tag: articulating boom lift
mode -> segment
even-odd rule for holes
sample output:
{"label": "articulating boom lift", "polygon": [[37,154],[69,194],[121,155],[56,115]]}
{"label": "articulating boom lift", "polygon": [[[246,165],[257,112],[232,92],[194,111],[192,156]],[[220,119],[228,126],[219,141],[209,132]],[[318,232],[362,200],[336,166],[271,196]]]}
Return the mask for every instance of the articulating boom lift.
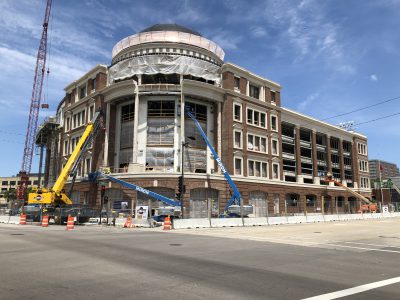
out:
{"label": "articulating boom lift", "polygon": [[186,106],[186,113],[194,122],[202,137],[206,143],[211,152],[212,152],[213,156],[224,175],[226,179],[233,191],[233,194],[231,198],[224,209],[224,213],[228,215],[233,217],[246,216],[249,214],[253,213],[253,207],[250,205],[241,206],[241,202],[242,198],[240,193],[218,155],[210,143],[208,139],[201,126],[194,116],[189,110],[190,108]]}

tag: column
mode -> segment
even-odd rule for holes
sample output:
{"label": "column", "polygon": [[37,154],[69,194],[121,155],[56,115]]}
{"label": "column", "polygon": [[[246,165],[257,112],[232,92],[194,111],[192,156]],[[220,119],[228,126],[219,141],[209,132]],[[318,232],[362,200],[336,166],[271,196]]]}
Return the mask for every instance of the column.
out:
{"label": "column", "polygon": [[340,138],[339,141],[339,157],[340,173],[342,184],[346,185],[347,186],[345,179],[345,171],[344,164],[343,147],[343,139]]}
{"label": "column", "polygon": [[106,127],[104,144],[103,163],[103,167],[105,167],[109,166],[108,157],[108,151],[109,139],[110,121],[110,104],[108,101],[106,108]]}
{"label": "column", "polygon": [[134,80],[133,82],[135,86],[135,105],[134,110],[135,108],[134,121],[134,125],[133,148],[133,153],[132,162],[136,164],[137,163],[138,151],[138,133],[139,113],[139,94],[138,85]]}
{"label": "column", "polygon": [[[218,102],[217,107],[217,149],[217,153],[219,157],[222,157],[222,114],[221,116],[222,112],[221,113],[222,106],[220,102]],[[215,173],[220,173],[220,171],[217,164],[214,164],[216,168]]]}
{"label": "column", "polygon": [[351,157],[352,161],[352,165],[353,181],[353,187],[357,189],[358,187],[358,176],[359,178],[358,170],[357,147],[357,143],[353,141],[352,142]]}
{"label": "column", "polygon": [[300,140],[300,128],[297,124],[295,127],[295,148],[296,166],[296,178],[298,183],[303,183],[303,179],[301,175],[301,159]]}
{"label": "column", "polygon": [[318,176],[318,172],[317,155],[316,136],[316,130],[312,130],[312,158],[313,170],[313,174],[314,184],[320,184],[320,180]]}

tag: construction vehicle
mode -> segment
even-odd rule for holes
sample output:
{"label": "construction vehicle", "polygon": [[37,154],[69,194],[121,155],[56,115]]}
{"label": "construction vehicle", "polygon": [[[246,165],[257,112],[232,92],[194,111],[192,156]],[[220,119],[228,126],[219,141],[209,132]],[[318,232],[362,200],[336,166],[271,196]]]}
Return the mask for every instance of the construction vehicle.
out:
{"label": "construction vehicle", "polygon": [[361,205],[359,212],[361,213],[368,212],[374,212],[374,214],[377,210],[377,205],[371,202],[369,199],[354,191],[350,188],[344,185],[338,181],[333,179],[333,177],[332,173],[328,172],[326,176],[327,179],[326,179],[322,181],[328,182],[332,182],[338,186],[342,187],[343,188],[349,192],[354,196],[362,201],[366,203],[366,204]]}
{"label": "construction vehicle", "polygon": [[231,198],[228,202],[224,209],[224,212],[219,217],[243,217],[241,216],[247,217],[248,215],[253,213],[253,205],[243,205],[242,201],[242,197],[240,193],[223,164],[220,158],[212,146],[203,130],[201,126],[197,120],[191,112],[189,107],[185,108],[186,113],[194,122],[201,135],[211,152],[213,156],[225,177],[225,178],[233,191],[233,194]]}
{"label": "construction vehicle", "polygon": [[[20,180],[17,189],[17,196],[18,204],[23,208],[25,200],[25,196],[30,174],[35,143],[35,136],[37,128],[39,109],[41,106],[42,91],[46,68],[47,46],[48,28],[52,3],[52,0],[47,0],[44,18],[42,28],[42,33],[39,48],[37,53],[37,57],[32,92],[29,115],[22,162],[21,169],[19,173]],[[49,68],[45,74],[49,75]]]}
{"label": "construction vehicle", "polygon": [[[68,206],[72,208],[73,204],[70,198],[75,180],[77,175],[77,170],[81,161],[85,154],[88,147],[92,144],[93,140],[101,126],[101,113],[99,110],[87,125],[79,141],[62,170],[55,183],[50,189],[43,188],[39,188],[28,195],[28,206],[40,206],[45,209],[49,215],[57,215],[55,212],[56,208]],[[64,187],[69,177],[72,177],[70,189],[68,195],[65,192]]]}
{"label": "construction vehicle", "polygon": [[181,208],[181,203],[172,199],[166,197],[155,192],[146,189],[132,183],[127,182],[109,175],[108,172],[108,168],[102,172],[104,173],[99,173],[98,176],[103,177],[128,188],[135,190],[151,197],[168,205],[169,206],[160,207],[156,209],[156,214],[152,217],[157,221],[162,222],[167,215],[173,218],[177,218],[181,216],[182,209]]}

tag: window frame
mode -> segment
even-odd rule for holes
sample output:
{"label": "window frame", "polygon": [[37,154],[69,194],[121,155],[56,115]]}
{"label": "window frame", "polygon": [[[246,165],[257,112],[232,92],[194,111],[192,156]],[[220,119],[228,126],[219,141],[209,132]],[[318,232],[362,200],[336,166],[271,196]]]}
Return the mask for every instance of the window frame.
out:
{"label": "window frame", "polygon": [[[233,119],[234,121],[242,123],[242,118],[243,110],[242,110],[243,108],[242,104],[238,103],[233,103]],[[239,107],[240,109],[239,119],[236,119],[235,107]]]}
{"label": "window frame", "polygon": [[[266,118],[267,120],[267,113],[260,110],[249,107],[247,107],[246,110],[246,124],[259,128],[267,129],[268,128]],[[253,112],[257,112],[258,116],[258,124],[260,125],[256,125],[255,120],[255,113]],[[249,113],[251,110],[251,123],[249,120]],[[262,118],[264,121],[264,126],[261,125]]]}
{"label": "window frame", "polygon": [[[268,138],[267,136],[263,136],[251,133],[247,133],[246,144],[246,150],[258,153],[268,154]],[[252,136],[252,141],[253,149],[249,149],[249,136]],[[263,144],[262,142],[263,138],[265,141],[265,151],[261,151],[261,145]],[[255,150],[256,138],[260,139],[259,140],[258,144],[259,146],[259,150]]]}
{"label": "window frame", "polygon": [[[271,155],[279,156],[280,155],[279,152],[280,154],[279,144],[279,140],[275,138],[271,138]],[[276,153],[274,153],[274,149],[273,145],[275,140],[276,144]]]}
{"label": "window frame", "polygon": [[[237,176],[243,176],[243,157],[235,156],[234,157],[234,175]],[[240,161],[240,173],[239,175],[236,171],[236,160]]]}
{"label": "window frame", "polygon": [[[259,160],[248,159],[247,162],[247,177],[261,178],[265,178],[268,179],[269,177],[269,164],[267,161],[263,161]],[[256,175],[257,164],[259,164],[259,176]],[[264,168],[266,172],[265,176],[263,176],[263,172]],[[250,175],[250,171],[251,169],[253,170],[252,175]],[[250,165],[252,165],[252,168],[250,168]]]}
{"label": "window frame", "polygon": [[[233,147],[237,149],[243,149],[243,134],[242,130],[234,129],[233,132]],[[236,146],[236,133],[239,133],[240,135],[240,137],[239,146]]]}

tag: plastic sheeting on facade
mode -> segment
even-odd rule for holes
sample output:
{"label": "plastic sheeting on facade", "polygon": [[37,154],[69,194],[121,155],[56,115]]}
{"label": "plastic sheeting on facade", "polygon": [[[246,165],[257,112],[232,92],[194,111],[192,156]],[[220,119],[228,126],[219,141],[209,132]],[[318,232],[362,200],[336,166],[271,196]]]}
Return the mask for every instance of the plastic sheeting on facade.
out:
{"label": "plastic sheeting on facade", "polygon": [[146,168],[149,169],[169,172],[173,172],[174,168],[174,149],[172,148],[160,147],[147,147],[146,156]]}
{"label": "plastic sheeting on facade", "polygon": [[175,74],[190,75],[214,81],[218,84],[220,83],[220,67],[207,61],[201,60],[193,57],[169,55],[154,55],[148,56],[133,57],[117,63],[109,68],[109,82],[112,83],[117,80],[122,80],[140,74],[154,75],[159,73],[164,74]]}

